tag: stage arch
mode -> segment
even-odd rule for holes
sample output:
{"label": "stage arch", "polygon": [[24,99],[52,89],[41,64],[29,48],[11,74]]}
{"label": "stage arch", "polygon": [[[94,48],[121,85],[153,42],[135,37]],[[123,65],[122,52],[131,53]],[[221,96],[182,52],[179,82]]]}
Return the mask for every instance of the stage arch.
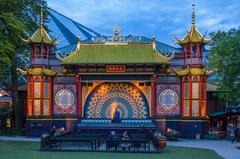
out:
{"label": "stage arch", "polygon": [[142,91],[137,87],[131,83],[108,82],[104,82],[93,89],[93,90],[88,96],[85,103],[84,108],[84,118],[112,118],[115,110],[117,106],[120,112],[121,116],[121,118],[144,119],[149,118],[149,106],[146,98]]}

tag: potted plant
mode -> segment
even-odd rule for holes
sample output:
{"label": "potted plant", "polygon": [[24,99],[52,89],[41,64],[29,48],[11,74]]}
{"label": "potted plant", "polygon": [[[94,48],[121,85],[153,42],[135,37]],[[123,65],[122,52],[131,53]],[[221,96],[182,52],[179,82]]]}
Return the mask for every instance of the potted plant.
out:
{"label": "potted plant", "polygon": [[178,139],[180,135],[178,131],[168,128],[166,133],[165,136],[166,136],[168,140],[173,141],[177,141],[177,139]]}
{"label": "potted plant", "polygon": [[164,150],[166,148],[166,144],[167,140],[165,136],[164,136],[160,133],[155,133],[154,136],[156,144],[155,142],[155,144],[160,148],[158,149]]}

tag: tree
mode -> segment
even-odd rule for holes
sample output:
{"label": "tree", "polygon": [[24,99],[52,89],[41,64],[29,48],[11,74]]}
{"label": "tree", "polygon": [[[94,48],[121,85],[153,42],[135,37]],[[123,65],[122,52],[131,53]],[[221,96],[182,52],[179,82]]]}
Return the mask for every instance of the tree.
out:
{"label": "tree", "polygon": [[219,83],[219,87],[220,91],[221,92],[216,95],[221,99],[223,99],[228,102],[240,102],[240,28],[238,29],[232,29],[226,32],[222,31],[219,31],[215,33],[211,33],[211,39],[212,39],[210,43],[211,49],[209,56],[209,66],[212,68],[217,68],[216,77]]}
{"label": "tree", "polygon": [[[17,84],[18,75],[16,69],[18,63],[22,63],[19,60],[19,55],[24,53],[27,47],[27,45],[23,42],[21,37],[26,37],[26,33],[32,33],[36,30],[38,25],[37,22],[39,17],[41,5],[46,6],[47,4],[45,0],[0,0],[0,60],[0,83],[4,83],[7,87],[8,90],[12,93],[13,99],[13,110],[15,117],[15,125],[18,130],[21,126],[22,114],[18,101]],[[45,16],[47,15],[45,11]]]}

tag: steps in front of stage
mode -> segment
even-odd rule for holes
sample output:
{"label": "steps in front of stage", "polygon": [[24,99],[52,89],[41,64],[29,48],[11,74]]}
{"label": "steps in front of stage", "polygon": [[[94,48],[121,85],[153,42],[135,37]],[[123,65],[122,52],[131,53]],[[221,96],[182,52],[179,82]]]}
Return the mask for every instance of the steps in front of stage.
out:
{"label": "steps in front of stage", "polygon": [[93,129],[110,130],[114,130],[121,129],[119,130],[134,129],[143,129],[154,130],[156,129],[156,125],[149,119],[122,119],[121,122],[117,123],[113,123],[111,119],[82,119],[77,125],[77,129]]}

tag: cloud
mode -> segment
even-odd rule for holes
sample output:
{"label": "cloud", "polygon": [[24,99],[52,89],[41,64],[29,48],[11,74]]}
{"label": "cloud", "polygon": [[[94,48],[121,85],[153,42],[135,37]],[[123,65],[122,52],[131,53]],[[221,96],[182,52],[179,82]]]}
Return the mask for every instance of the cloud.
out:
{"label": "cloud", "polygon": [[[169,1],[157,0],[80,0],[70,0],[72,1],[64,0],[59,1],[57,0],[48,0],[48,5],[55,10],[96,31],[107,35],[112,34],[112,29],[117,23],[120,27],[123,35],[129,35],[127,34],[136,35],[141,35],[151,37],[153,34],[161,38],[162,41],[172,45],[172,39],[174,34],[181,38],[185,34],[191,24],[191,6],[192,0],[173,0]],[[210,0],[197,0],[196,3],[196,23],[202,33],[206,30],[209,32],[220,30],[227,30],[233,27],[239,27],[239,20],[240,16],[239,13],[240,7],[239,0]]]}

